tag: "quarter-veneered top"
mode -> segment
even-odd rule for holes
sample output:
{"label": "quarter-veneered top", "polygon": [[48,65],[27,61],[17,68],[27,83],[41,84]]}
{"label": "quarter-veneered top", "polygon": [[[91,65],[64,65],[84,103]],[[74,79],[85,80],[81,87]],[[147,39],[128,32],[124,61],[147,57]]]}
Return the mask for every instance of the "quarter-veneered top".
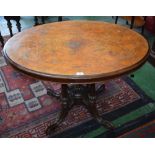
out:
{"label": "quarter-veneered top", "polygon": [[57,82],[62,81],[69,83],[97,82],[106,79],[123,74],[132,70],[138,67],[145,61],[148,54],[148,42],[139,34],[125,27],[109,23],[93,21],[65,21],[63,22],[58,22],[54,23],[46,24],[29,29],[19,33],[12,37],[5,45],[4,50],[4,54],[8,61],[17,68],[25,72],[52,80]]}

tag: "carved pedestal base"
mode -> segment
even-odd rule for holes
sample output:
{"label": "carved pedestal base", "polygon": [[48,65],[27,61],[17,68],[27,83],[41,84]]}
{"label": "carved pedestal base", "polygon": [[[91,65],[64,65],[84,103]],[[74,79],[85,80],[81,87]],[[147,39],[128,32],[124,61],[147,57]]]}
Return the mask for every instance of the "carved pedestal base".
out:
{"label": "carved pedestal base", "polygon": [[79,105],[77,104],[83,105],[86,107],[94,119],[99,123],[105,127],[109,129],[114,129],[114,127],[112,123],[107,120],[106,120],[100,116],[97,110],[96,105],[96,98],[104,89],[104,85],[103,85],[99,88],[96,91],[95,84],[79,85],[72,85],[62,84],[61,89],[61,94],[57,93],[50,89],[47,90],[48,95],[53,96],[61,100],[62,106],[62,107],[59,118],[58,119],[54,124],[49,126],[46,131],[46,134],[49,135],[53,132],[55,131],[55,130],[64,119],[67,115],[70,110],[74,105]]}

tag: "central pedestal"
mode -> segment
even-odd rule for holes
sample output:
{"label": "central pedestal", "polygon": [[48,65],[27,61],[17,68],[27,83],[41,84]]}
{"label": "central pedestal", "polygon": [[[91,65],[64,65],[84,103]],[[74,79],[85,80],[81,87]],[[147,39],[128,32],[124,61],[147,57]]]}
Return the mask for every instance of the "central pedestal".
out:
{"label": "central pedestal", "polygon": [[80,84],[73,85],[69,84],[70,85],[64,84],[62,84],[61,87],[61,93],[57,93],[51,89],[48,89],[47,92],[48,95],[53,96],[57,98],[61,101],[62,105],[62,109],[61,110],[60,115],[56,122],[48,127],[46,131],[47,136],[48,135],[51,135],[56,129],[63,120],[64,120],[68,113],[74,105],[82,105],[86,107],[94,119],[99,123],[105,127],[109,129],[114,129],[114,125],[112,123],[100,116],[96,107],[96,98],[100,93],[104,91],[104,85],[101,86],[96,90],[95,84],[88,84],[84,85]]}

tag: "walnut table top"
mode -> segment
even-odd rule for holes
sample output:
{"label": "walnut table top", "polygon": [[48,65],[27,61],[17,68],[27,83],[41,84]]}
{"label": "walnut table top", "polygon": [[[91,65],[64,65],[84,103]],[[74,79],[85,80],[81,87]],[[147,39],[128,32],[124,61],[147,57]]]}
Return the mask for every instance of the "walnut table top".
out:
{"label": "walnut table top", "polygon": [[148,42],[139,34],[125,27],[109,23],[104,22],[90,21],[65,21],[63,22],[58,22],[54,23],[46,24],[22,31],[14,36],[6,43],[3,51],[6,58],[13,66],[22,71],[33,76],[57,82],[72,83],[90,83],[103,81],[111,78],[116,77],[134,70],[144,63],[148,55],[148,48],[149,50]]}

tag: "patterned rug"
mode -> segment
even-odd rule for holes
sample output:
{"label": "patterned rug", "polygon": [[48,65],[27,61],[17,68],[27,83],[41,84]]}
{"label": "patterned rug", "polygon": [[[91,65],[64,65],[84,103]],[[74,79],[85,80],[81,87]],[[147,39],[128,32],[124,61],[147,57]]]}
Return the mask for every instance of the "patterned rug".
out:
{"label": "patterned rug", "polygon": [[[45,88],[52,88],[56,90],[60,88],[60,85],[58,84],[46,81],[41,81],[20,73],[14,69],[6,62],[4,58],[1,53],[0,58],[0,137],[46,137],[45,130],[49,124],[54,123],[59,113],[61,108],[61,104],[54,98],[48,96]],[[136,109],[149,104],[153,102],[153,100],[146,96],[144,92],[137,87],[128,77],[123,77],[117,79],[106,82],[105,85],[106,87],[104,92],[98,97],[97,102],[97,107],[100,114],[112,121],[123,116]],[[52,137],[90,137],[85,135],[90,132],[98,128],[99,124],[95,122],[87,111],[83,106],[75,106],[70,112],[67,118],[59,127]],[[115,124],[120,127],[119,123]],[[104,134],[107,132],[105,128]],[[7,38],[4,39],[7,40]]]}
{"label": "patterned rug", "polygon": [[129,132],[128,132],[125,134],[119,137],[122,138],[155,138],[155,120],[154,120],[141,126]]}

